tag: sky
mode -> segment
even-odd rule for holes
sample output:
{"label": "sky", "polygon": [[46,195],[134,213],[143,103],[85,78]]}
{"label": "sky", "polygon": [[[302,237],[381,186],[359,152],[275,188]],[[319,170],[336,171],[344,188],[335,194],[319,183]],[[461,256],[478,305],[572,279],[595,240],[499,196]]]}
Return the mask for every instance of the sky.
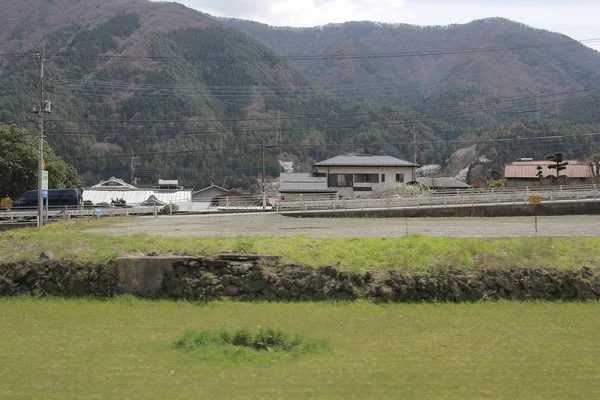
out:
{"label": "sky", "polygon": [[[264,23],[275,26],[289,26],[304,27],[351,21],[362,21],[366,20],[390,23],[404,23],[420,25],[446,25],[454,23],[465,23],[477,19],[492,17],[502,17],[521,22],[534,27],[563,33],[575,39],[580,40],[600,37],[600,0],[459,0],[455,1],[441,0],[175,0],[189,7],[216,16],[246,19]],[[600,42],[587,45],[600,51]]]}

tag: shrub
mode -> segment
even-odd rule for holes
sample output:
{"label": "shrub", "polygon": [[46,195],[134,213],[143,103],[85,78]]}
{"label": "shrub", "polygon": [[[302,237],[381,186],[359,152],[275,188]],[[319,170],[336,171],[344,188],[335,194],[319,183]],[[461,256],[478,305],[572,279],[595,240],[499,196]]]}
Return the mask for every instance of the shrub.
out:
{"label": "shrub", "polygon": [[278,354],[282,356],[286,353],[293,358],[302,354],[319,352],[329,348],[329,344],[324,341],[306,339],[300,335],[290,335],[278,329],[259,327],[255,334],[243,328],[232,333],[225,330],[216,331],[204,330],[197,331],[193,330],[185,331],[182,337],[174,342],[175,348],[194,354],[205,360],[213,360],[226,359],[231,361],[254,360],[262,354]]}
{"label": "shrub", "polygon": [[160,215],[169,215],[175,212],[179,211],[179,209],[178,205],[174,204],[171,203],[164,206],[159,212]]}

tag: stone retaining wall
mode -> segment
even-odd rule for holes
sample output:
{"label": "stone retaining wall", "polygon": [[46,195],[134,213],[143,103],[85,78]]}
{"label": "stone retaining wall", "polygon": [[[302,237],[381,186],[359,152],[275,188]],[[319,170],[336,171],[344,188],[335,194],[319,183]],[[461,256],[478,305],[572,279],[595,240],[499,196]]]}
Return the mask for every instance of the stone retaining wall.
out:
{"label": "stone retaining wall", "polygon": [[342,271],[330,266],[316,269],[297,265],[283,265],[275,258],[266,258],[243,255],[225,255],[214,258],[154,258],[150,257],[121,259],[116,262],[83,265],[51,260],[0,265],[0,296],[11,296],[30,293],[40,295],[109,297],[124,293],[133,293],[142,297],[216,301],[226,298],[243,301],[311,301],[367,299],[379,301],[406,302],[453,302],[507,299],[514,300],[589,300],[600,299],[600,268],[571,270],[535,268],[531,269],[431,270],[424,273],[406,273],[390,270],[371,270],[361,274]]}

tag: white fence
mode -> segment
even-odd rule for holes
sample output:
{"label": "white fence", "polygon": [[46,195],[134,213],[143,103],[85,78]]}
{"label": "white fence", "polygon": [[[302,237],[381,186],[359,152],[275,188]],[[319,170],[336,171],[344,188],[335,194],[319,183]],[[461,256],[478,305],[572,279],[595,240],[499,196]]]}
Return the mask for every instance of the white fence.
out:
{"label": "white fence", "polygon": [[276,212],[322,210],[354,210],[435,207],[464,206],[508,204],[528,204],[530,196],[540,196],[542,203],[573,201],[571,202],[592,201],[600,199],[600,188],[595,185],[587,186],[563,186],[505,189],[474,189],[428,192],[411,195],[379,198],[333,199],[329,196],[320,198],[311,196],[307,199],[303,199],[291,201],[279,201],[276,205]]}
{"label": "white fence", "polygon": [[[122,205],[112,204],[88,205],[81,207],[53,207],[45,211],[45,220],[50,221],[61,219],[88,217],[113,217],[139,215],[177,214],[198,213],[238,212],[251,211],[269,211],[274,208],[267,202],[263,209],[263,196],[246,196],[242,197],[203,198],[172,202],[166,205],[159,204],[155,205],[127,204]],[[27,208],[23,209],[13,208],[9,210],[0,210],[0,223],[25,223],[37,220],[37,209]]]}
{"label": "white fence", "polygon": [[[589,185],[587,186],[557,186],[507,189],[474,189],[426,192],[415,195],[397,196],[382,198],[333,199],[329,196],[317,197],[311,195],[305,199],[289,201],[279,200],[271,204],[267,200],[264,209],[262,196],[221,198],[204,198],[172,203],[175,207],[166,209],[167,214],[175,214],[259,211],[276,211],[280,213],[291,212],[379,209],[466,206],[506,204],[527,204],[530,196],[540,196],[542,203],[563,202],[580,202],[600,200],[600,186]],[[164,206],[160,205],[151,205],[127,204],[123,206],[109,205],[59,209],[53,208],[47,211],[47,219],[51,220],[84,217],[111,217],[137,215],[159,215]],[[13,209],[11,210],[0,210],[0,223],[19,223],[35,221],[37,217],[37,210],[28,209],[24,210]]]}

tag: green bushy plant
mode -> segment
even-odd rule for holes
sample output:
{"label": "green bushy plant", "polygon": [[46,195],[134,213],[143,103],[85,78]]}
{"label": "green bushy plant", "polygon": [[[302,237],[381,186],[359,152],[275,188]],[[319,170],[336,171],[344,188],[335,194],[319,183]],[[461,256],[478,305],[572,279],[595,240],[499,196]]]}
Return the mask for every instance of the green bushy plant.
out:
{"label": "green bushy plant", "polygon": [[232,333],[225,330],[216,331],[204,330],[186,330],[182,337],[174,342],[175,348],[191,353],[204,360],[227,360],[237,362],[264,359],[264,354],[273,354],[277,357],[294,358],[303,354],[320,352],[330,347],[326,341],[318,340],[309,340],[300,335],[290,335],[278,329],[268,328],[259,327],[255,333],[243,328]]}

